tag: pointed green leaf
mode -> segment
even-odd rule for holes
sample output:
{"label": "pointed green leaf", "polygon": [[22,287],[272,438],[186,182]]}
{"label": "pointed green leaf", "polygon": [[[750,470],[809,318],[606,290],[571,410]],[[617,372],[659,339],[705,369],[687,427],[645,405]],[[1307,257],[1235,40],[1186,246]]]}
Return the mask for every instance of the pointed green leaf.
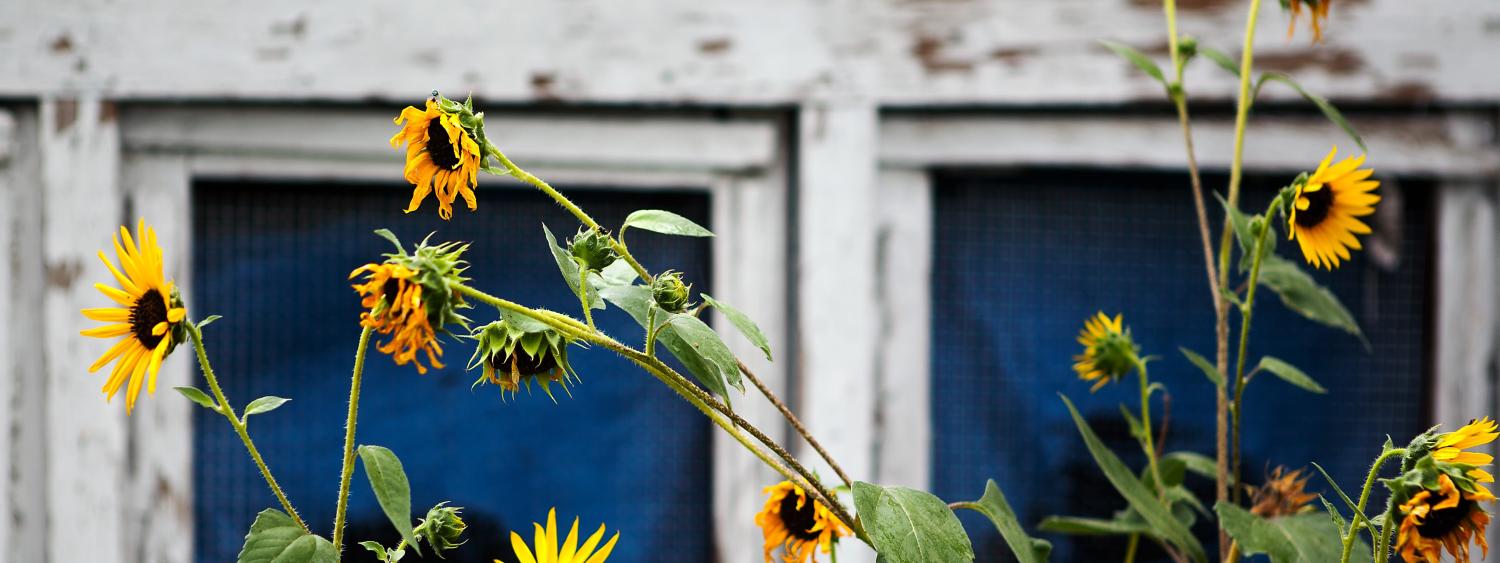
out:
{"label": "pointed green leaf", "polygon": [[1218,66],[1236,77],[1240,77],[1239,63],[1223,52],[1212,48],[1199,46],[1198,52],[1216,63]]}
{"label": "pointed green leaf", "polygon": [[404,254],[404,249],[399,240],[393,232],[385,228],[381,228],[374,231],[375,234],[392,243],[399,253]]}
{"label": "pointed green leaf", "polygon": [[[675,322],[660,331],[659,342],[701,383],[711,392],[728,399],[728,382],[733,382],[736,388],[743,390],[738,369],[738,361],[727,350],[720,339],[715,347],[711,342],[717,339],[717,334],[710,340],[701,330],[713,331],[700,321],[693,319],[696,323],[688,321]],[[626,312],[645,329],[650,321],[648,315],[652,303],[651,288],[639,285],[617,285],[602,287],[599,292],[608,301]],[[693,346],[684,335],[691,336],[696,342],[709,342],[705,348]],[[664,313],[658,310],[658,323],[662,322],[660,318]]]}
{"label": "pointed green leaf", "polygon": [[208,409],[217,411],[219,408],[215,400],[202,391],[194,387],[174,387],[175,390],[190,400]]}
{"label": "pointed green leaf", "polygon": [[1160,531],[1162,537],[1189,555],[1193,560],[1201,563],[1207,560],[1203,547],[1187,527],[1159,503],[1155,496],[1115,454],[1100,440],[1067,397],[1060,395],[1068,409],[1090,453],[1108,480],[1136,512],[1152,527]]}
{"label": "pointed green leaf", "polygon": [[1262,85],[1268,81],[1276,81],[1290,86],[1304,98],[1315,105],[1324,115],[1328,119],[1339,127],[1364,151],[1369,152],[1361,137],[1337,108],[1326,99],[1305,89],[1301,85],[1288,75],[1278,72],[1264,72],[1256,84],[1256,91],[1257,95]]}
{"label": "pointed green leaf", "polygon": [[199,330],[218,320],[222,318],[222,315],[210,315],[197,323],[196,326]]}
{"label": "pointed green leaf", "polygon": [[1364,516],[1358,513],[1358,507],[1344,491],[1324,469],[1318,463],[1314,462],[1312,464],[1319,472],[1334,490],[1352,513],[1356,513],[1355,515],[1356,519]]}
{"label": "pointed green leaf", "polygon": [[251,415],[259,414],[272,411],[291,399],[289,399],[273,396],[265,396],[254,400],[246,406],[243,417],[247,418]]}
{"label": "pointed green leaf", "polygon": [[707,294],[700,294],[706,304],[718,310],[753,344],[761,349],[768,361],[773,361],[770,345],[765,335],[754,321],[738,309],[715,299]]}
{"label": "pointed green leaf", "polygon": [[1276,256],[1267,256],[1262,262],[1259,283],[1277,293],[1284,305],[1290,309],[1313,321],[1348,332],[1364,341],[1364,337],[1352,315],[1329,290],[1319,285],[1294,263]]}
{"label": "pointed green leaf", "polygon": [[[1027,535],[997,484],[992,479],[987,481],[986,488],[982,498],[974,502],[959,503],[960,507],[979,512],[987,517],[995,526],[1017,559],[1018,563],[1047,563],[1047,553],[1040,553],[1034,539]],[[1050,553],[1050,543],[1045,548]]]}
{"label": "pointed green leaf", "polygon": [[[1245,555],[1268,555],[1272,563],[1321,563],[1339,561],[1342,554],[1342,539],[1328,515],[1314,512],[1268,519],[1261,518],[1232,503],[1220,502],[1215,507],[1223,527],[1239,544]],[[1370,562],[1370,548],[1357,539],[1351,562]]]}
{"label": "pointed green leaf", "polygon": [[247,535],[242,549],[237,558],[237,563],[336,563],[339,555],[330,542],[318,536],[309,534],[289,516],[279,510],[267,509],[257,515]]}
{"label": "pointed green leaf", "polygon": [[1347,531],[1347,523],[1338,511],[1323,495],[1319,494],[1318,498],[1320,502],[1324,507],[1331,520],[1335,525],[1340,535],[1344,535]]}
{"label": "pointed green leaf", "polygon": [[600,297],[597,292],[585,286],[580,286],[582,276],[578,264],[568,250],[559,246],[555,237],[544,223],[543,228],[549,249],[552,254],[561,274],[572,293],[576,296],[583,295],[579,292],[586,292],[589,305],[591,309],[605,309],[604,301]]}
{"label": "pointed green leaf", "polygon": [[1266,356],[1261,359],[1257,368],[1266,371],[1295,386],[1314,393],[1324,394],[1328,391],[1299,369],[1275,357]]}
{"label": "pointed green leaf", "polygon": [[1045,532],[1075,535],[1123,535],[1140,534],[1152,537],[1160,537],[1152,528],[1143,521],[1137,519],[1129,520],[1119,518],[1108,520],[1092,518],[1057,516],[1049,516],[1042,521],[1038,529]]}
{"label": "pointed green leaf", "polygon": [[1179,347],[1180,352],[1194,365],[1198,367],[1211,383],[1217,387],[1221,387],[1225,385],[1225,381],[1224,377],[1214,365],[1198,354],[1184,347]]}
{"label": "pointed green leaf", "polygon": [[1167,82],[1163,73],[1156,63],[1134,48],[1117,42],[1104,40],[1099,42],[1104,46],[1130,62],[1135,66],[1165,86]]}
{"label": "pointed green leaf", "polygon": [[1180,451],[1166,454],[1162,458],[1161,463],[1180,462],[1187,471],[1206,478],[1212,479],[1216,478],[1217,472],[1216,460],[1195,452]]}
{"label": "pointed green leaf", "polygon": [[662,210],[649,209],[632,212],[625,220],[621,227],[620,232],[622,236],[627,228],[633,227],[663,234],[696,237],[714,237],[713,233],[690,220],[674,213]]}
{"label": "pointed green leaf", "polygon": [[892,563],[964,562],[974,560],[974,554],[967,534],[956,516],[946,503],[929,493],[902,487],[883,487],[864,482],[855,482],[854,497],[858,515],[881,558]]}
{"label": "pointed green leaf", "polygon": [[375,496],[384,513],[409,546],[415,551],[420,554],[411,523],[410,506],[410,488],[408,479],[400,461],[391,450],[378,446],[361,445],[358,449],[358,453]]}

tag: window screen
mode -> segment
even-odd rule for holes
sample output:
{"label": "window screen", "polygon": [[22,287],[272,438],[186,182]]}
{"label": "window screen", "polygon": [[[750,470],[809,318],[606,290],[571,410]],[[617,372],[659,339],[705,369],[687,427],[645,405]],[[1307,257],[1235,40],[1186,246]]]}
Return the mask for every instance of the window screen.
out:
{"label": "window screen", "polygon": [[[1208,381],[1177,352],[1181,344],[1212,358],[1214,324],[1191,199],[1184,175],[1039,170],[1013,173],[940,173],[936,177],[932,385],[934,488],[945,499],[978,499],[986,478],[996,478],[1029,530],[1050,514],[1108,517],[1125,504],[1098,472],[1057,393],[1066,393],[1119,455],[1134,468],[1145,463],[1118,412],[1119,403],[1139,407],[1134,379],[1091,393],[1069,368],[1078,349],[1074,338],[1086,317],[1101,309],[1110,314],[1123,313],[1144,353],[1162,356],[1150,365],[1152,378],[1170,386],[1170,428],[1165,450],[1214,451],[1214,393]],[[1370,341],[1371,350],[1349,335],[1311,323],[1286,310],[1269,291],[1258,300],[1250,358],[1273,355],[1299,366],[1329,389],[1329,395],[1309,394],[1268,376],[1259,379],[1247,391],[1243,466],[1247,482],[1260,483],[1268,468],[1282,463],[1295,469],[1319,461],[1346,487],[1357,486],[1387,434],[1407,437],[1423,430],[1429,333],[1430,199],[1426,187],[1407,181],[1404,200],[1389,198],[1382,205],[1401,206],[1393,225],[1378,225],[1377,237],[1390,237],[1396,265],[1377,266],[1367,250],[1337,271],[1315,273],[1357,317]],[[1113,561],[1124,553],[1124,540],[1051,536],[1057,561]],[[981,561],[1011,561],[1001,539],[984,520],[964,515]],[[1243,200],[1246,208],[1263,209],[1277,185],[1250,178]],[[1211,506],[1213,483],[1190,476],[1188,481]],[[1208,547],[1216,544],[1212,526],[1201,519],[1195,529]],[[1280,254],[1302,262],[1294,242],[1281,240]],[[1226,179],[1210,176],[1204,183],[1222,187]],[[1163,408],[1158,400],[1152,414],[1160,422]],[[1212,217],[1221,217],[1221,208],[1210,200]],[[1309,488],[1327,490],[1319,478]]]}
{"label": "window screen", "polygon": [[[403,214],[410,192],[397,186],[257,184],[212,181],[194,186],[194,287],[190,303],[196,315],[221,314],[225,318],[207,329],[206,344],[228,397],[240,406],[261,395],[277,395],[294,399],[273,413],[252,417],[249,430],[273,471],[315,532],[328,536],[334,514],[350,371],[358,333],[359,302],[346,279],[352,269],[392,249],[371,230],[390,227],[408,246],[434,231],[433,241],[471,241],[469,274],[478,287],[521,303],[577,314],[578,302],[562,281],[541,231],[545,222],[559,238],[573,235],[577,221],[532,189],[502,188],[483,189],[479,211],[457,210],[452,221],[440,221],[432,201],[417,213]],[[562,527],[581,516],[581,533],[589,534],[602,522],[622,533],[613,560],[698,562],[711,560],[709,426],[687,403],[607,351],[575,349],[570,358],[583,380],[570,397],[558,392],[556,405],[539,391],[503,402],[496,386],[470,388],[478,374],[462,371],[473,348],[451,339],[445,344],[447,368],[422,375],[372,350],[366,365],[357,442],[387,446],[401,458],[412,484],[414,518],[442,499],[464,507],[470,540],[444,561],[514,561],[507,536],[515,528],[530,542],[532,525],[556,505]],[[234,434],[217,415],[199,408],[194,421],[196,559],[203,562],[233,561],[256,512],[277,505]],[[635,208],[665,208],[708,226],[710,202],[705,192],[573,191],[574,199],[604,225],[617,225]],[[659,236],[642,231],[631,235],[632,250],[649,267],[675,266],[700,290],[710,291],[710,247],[704,239]],[[397,537],[375,501],[361,469],[352,480],[348,534],[352,540],[379,539],[393,545]],[[621,337],[640,333],[637,324],[615,309],[595,315],[603,331]],[[497,318],[494,311],[477,306],[468,315],[480,324]],[[358,561],[368,555],[356,545],[345,553]]]}

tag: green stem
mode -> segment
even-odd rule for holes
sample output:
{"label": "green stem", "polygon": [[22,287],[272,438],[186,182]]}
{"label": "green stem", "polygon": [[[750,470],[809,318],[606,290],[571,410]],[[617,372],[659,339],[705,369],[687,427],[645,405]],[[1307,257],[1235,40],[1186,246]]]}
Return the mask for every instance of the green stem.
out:
{"label": "green stem", "polygon": [[1139,374],[1139,382],[1142,426],[1144,431],[1142,444],[1144,448],[1152,475],[1155,480],[1159,500],[1165,498],[1165,485],[1162,479],[1157,460],[1157,452],[1154,444],[1153,429],[1150,413],[1150,403],[1149,378],[1145,362],[1136,357],[1135,363]]}
{"label": "green stem", "polygon": [[1124,559],[1124,563],[1134,563],[1138,548],[1140,537],[1139,533],[1134,533],[1129,536],[1126,553]]}
{"label": "green stem", "polygon": [[[486,141],[487,148],[508,171],[518,180],[536,187],[573,215],[585,226],[603,232],[603,228],[590,216],[565,196],[544,181],[517,166],[494,145]],[[611,245],[615,250],[636,272],[647,284],[654,279],[647,271],[630,253],[623,243],[613,237],[609,237]]]}
{"label": "green stem", "polygon": [[290,502],[269,469],[260,453],[249,436],[245,424],[234,411],[222,390],[207,357],[203,343],[201,331],[191,319],[186,319],[188,332],[204,375],[218,404],[217,411],[229,421],[239,437],[276,498],[290,517],[307,533],[311,531]]}
{"label": "green stem", "polygon": [[[456,290],[479,301],[500,309],[522,314],[542,322],[570,337],[604,347],[639,365],[691,403],[764,462],[803,489],[811,492],[865,541],[870,542],[863,530],[842,505],[832,501],[834,495],[823,486],[810,471],[782,446],[759,429],[733,412],[725,405],[658,359],[629,347],[595,330],[588,329],[576,320],[548,311],[538,311],[492,295],[466,285],[457,285]],[[740,432],[742,428],[785,462],[785,466],[764,452]]]}
{"label": "green stem", "polygon": [[372,329],[366,325],[361,332],[352,372],[342,462],[340,482],[335,519],[333,527],[333,544],[338,552],[342,553],[342,544],[351,477],[354,469],[354,442],[363,369]]}
{"label": "green stem", "polygon": [[1400,523],[1396,521],[1397,517],[1397,507],[1394,502],[1394,498],[1392,497],[1387,499],[1387,507],[1383,524],[1378,538],[1376,544],[1374,558],[1374,563],[1386,563],[1389,557],[1391,550],[1390,539],[1391,541],[1391,534]]}
{"label": "green stem", "polygon": [[[1241,483],[1241,423],[1244,391],[1247,383],[1244,370],[1247,349],[1253,318],[1253,307],[1257,292],[1259,275],[1263,261],[1264,247],[1267,236],[1271,230],[1270,223],[1282,204],[1279,194],[1268,207],[1262,219],[1262,225],[1252,249],[1252,262],[1247,283],[1246,296],[1240,309],[1242,320],[1236,362],[1235,392],[1232,411],[1232,446],[1233,464],[1232,473],[1233,483]],[[1240,502],[1243,487],[1235,486],[1233,496],[1236,503]]]}
{"label": "green stem", "polygon": [[581,306],[587,325],[591,330],[596,328],[592,317],[590,304],[588,300],[588,289],[587,277],[589,270],[580,264],[579,295]]}
{"label": "green stem", "polygon": [[1406,449],[1396,448],[1383,453],[1375,460],[1370,469],[1360,495],[1347,535],[1343,540],[1342,551],[1340,563],[1348,563],[1352,553],[1353,543],[1357,536],[1358,527],[1365,519],[1365,508],[1382,464],[1392,457],[1405,455]]}

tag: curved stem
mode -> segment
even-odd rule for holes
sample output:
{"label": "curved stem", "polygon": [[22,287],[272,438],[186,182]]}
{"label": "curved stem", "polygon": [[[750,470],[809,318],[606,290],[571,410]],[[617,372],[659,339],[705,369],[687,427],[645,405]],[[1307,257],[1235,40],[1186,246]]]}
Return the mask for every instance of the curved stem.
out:
{"label": "curved stem", "polygon": [[248,434],[245,424],[236,414],[224,394],[206,355],[201,332],[191,319],[186,319],[188,332],[204,375],[218,403],[217,411],[229,421],[239,437],[276,498],[290,517],[306,532],[310,534],[310,530],[290,502],[274,477]]}
{"label": "curved stem", "polygon": [[1137,368],[1140,393],[1141,413],[1143,447],[1145,451],[1150,469],[1156,485],[1159,501],[1165,498],[1165,485],[1162,479],[1157,460],[1157,455],[1153,435],[1153,427],[1150,415],[1150,405],[1149,378],[1145,362],[1137,358],[1135,362]]}
{"label": "curved stem", "polygon": [[[522,169],[514,163],[492,144],[486,141],[487,148],[508,171],[517,179],[535,187],[550,197],[561,206],[572,214],[585,226],[603,232],[603,228],[590,216],[570,200],[546,182]],[[612,246],[618,255],[628,263],[643,280],[649,283],[653,278],[647,271],[629,252],[622,242],[613,237],[609,237]]]}
{"label": "curved stem", "polygon": [[740,371],[778,410],[794,429],[821,457],[833,470],[845,484],[852,487],[853,482],[822,445],[805,427],[793,412],[741,361],[738,365]]}
{"label": "curved stem", "polygon": [[588,327],[593,330],[595,327],[591,312],[591,307],[588,298],[588,294],[589,290],[587,277],[589,270],[580,264],[579,295],[582,311]]}
{"label": "curved stem", "polygon": [[[1248,342],[1253,318],[1253,308],[1257,292],[1259,274],[1262,266],[1265,241],[1270,230],[1270,223],[1281,205],[1280,196],[1276,196],[1268,207],[1262,219],[1263,224],[1252,248],[1252,262],[1247,283],[1246,295],[1240,310],[1242,319],[1236,361],[1235,393],[1232,412],[1233,416],[1232,425],[1233,443],[1232,447],[1233,459],[1232,479],[1235,484],[1241,483],[1241,423],[1244,391],[1247,385],[1244,369]],[[1235,486],[1233,497],[1236,504],[1240,501],[1243,487]]]}
{"label": "curved stem", "polygon": [[338,552],[342,553],[342,544],[351,477],[354,469],[354,442],[363,369],[372,329],[366,325],[361,332],[352,372],[342,462],[340,482],[335,519],[333,527],[333,544]]}
{"label": "curved stem", "polygon": [[1351,556],[1354,541],[1358,534],[1358,525],[1365,520],[1364,511],[1376,478],[1383,463],[1392,457],[1406,454],[1406,449],[1396,448],[1382,453],[1373,463],[1368,473],[1359,498],[1347,535],[1343,540],[1340,563],[1348,563]]}
{"label": "curved stem", "polygon": [[1134,563],[1138,548],[1140,537],[1139,533],[1134,533],[1129,536],[1126,553],[1124,559],[1124,563]]}
{"label": "curved stem", "polygon": [[588,329],[576,320],[548,311],[535,310],[460,284],[455,290],[497,308],[523,314],[546,324],[570,337],[607,348],[644,368],[710,417],[744,446],[785,476],[790,475],[781,464],[773,460],[740,433],[741,428],[768,448],[800,477],[789,480],[815,495],[864,540],[869,541],[863,530],[842,505],[832,502],[833,496],[791,453],[756,427],[736,414],[725,405],[658,359],[629,347],[595,330]]}

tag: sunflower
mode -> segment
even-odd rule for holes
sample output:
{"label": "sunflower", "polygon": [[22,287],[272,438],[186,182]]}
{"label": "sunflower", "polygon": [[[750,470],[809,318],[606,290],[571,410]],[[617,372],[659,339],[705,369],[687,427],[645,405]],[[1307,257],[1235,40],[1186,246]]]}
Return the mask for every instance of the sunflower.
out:
{"label": "sunflower", "polygon": [[1318,498],[1317,494],[1304,491],[1311,475],[1304,475],[1302,470],[1287,471],[1285,467],[1278,466],[1271,473],[1264,484],[1251,493],[1252,506],[1251,513],[1266,518],[1299,514],[1312,509],[1310,502]]}
{"label": "sunflower", "polygon": [[820,545],[824,553],[830,553],[837,538],[850,535],[851,531],[826,507],[814,500],[799,487],[787,481],[763,489],[769,496],[763,508],[755,517],[755,523],[762,528],[765,542],[764,547],[765,563],[771,563],[772,553],[778,547],[782,548],[782,561],[786,563],[802,563],[810,559],[816,563],[816,550]]}
{"label": "sunflower", "polygon": [[447,221],[453,214],[452,204],[460,194],[471,211],[478,208],[474,188],[477,184],[477,173],[481,168],[482,152],[474,134],[463,126],[461,111],[446,111],[438,96],[426,100],[425,109],[408,106],[393,121],[403,129],[390,139],[392,147],[399,147],[402,142],[407,144],[404,175],[406,180],[414,185],[414,191],[406,212],[410,213],[418,209],[429,193],[435,192],[441,218]]}
{"label": "sunflower", "polygon": [[1341,260],[1350,259],[1349,249],[1363,248],[1355,234],[1370,234],[1370,228],[1358,218],[1372,214],[1380,196],[1368,192],[1378,188],[1379,182],[1369,179],[1374,170],[1359,168],[1365,160],[1364,156],[1347,158],[1330,166],[1337,151],[1336,147],[1327,154],[1314,174],[1296,186],[1294,202],[1288,213],[1288,238],[1297,240],[1306,261],[1321,268],[1333,269],[1339,266]]}
{"label": "sunflower", "polygon": [[350,273],[350,280],[362,273],[366,273],[365,283],[352,285],[363,297],[360,305],[369,310],[361,313],[361,325],[370,328],[379,334],[391,336],[388,341],[378,346],[379,351],[391,355],[398,366],[413,363],[420,374],[425,374],[427,369],[417,357],[417,352],[424,352],[434,368],[441,369],[446,366],[440,361],[443,351],[423,303],[423,287],[413,279],[418,272],[398,264],[384,263],[364,265]]}
{"label": "sunflower", "polygon": [[1488,417],[1473,421],[1456,431],[1439,435],[1432,454],[1433,458],[1438,461],[1467,465],[1487,465],[1493,462],[1493,456],[1488,454],[1464,451],[1469,448],[1489,443],[1495,440],[1500,434],[1497,430],[1497,423]]}
{"label": "sunflower", "polygon": [[136,240],[123,225],[114,245],[120,264],[118,270],[102,251],[98,254],[119,284],[119,289],[100,283],[94,284],[95,288],[114,301],[119,307],[82,309],[82,314],[90,319],[111,324],[82,331],[81,335],[102,338],[122,337],[88,369],[92,373],[114,360],[119,359],[102,389],[109,401],[129,379],[126,400],[127,415],[132,411],[144,382],[147,392],[153,394],[161,362],[185,337],[184,320],[187,314],[173,282],[163,277],[163,252],[158,244],[155,231],[140,220],[136,230]]}
{"label": "sunflower", "polygon": [[1289,39],[1295,35],[1297,20],[1304,2],[1308,3],[1311,23],[1314,35],[1314,42],[1321,42],[1323,23],[1328,17],[1331,0],[1290,0],[1288,7],[1291,13],[1288,35]]}
{"label": "sunflower", "polygon": [[1487,544],[1484,533],[1491,517],[1477,503],[1483,501],[1493,501],[1494,497],[1484,493],[1471,493],[1460,490],[1447,474],[1438,474],[1438,491],[1421,490],[1399,506],[1402,519],[1398,533],[1396,549],[1407,563],[1438,563],[1445,549],[1459,563],[1470,563],[1469,544],[1475,538],[1487,558]]}
{"label": "sunflower", "polygon": [[503,392],[516,393],[524,381],[529,391],[532,381],[539,383],[545,393],[555,401],[550,384],[560,383],[566,394],[570,384],[577,382],[578,378],[568,361],[567,350],[570,341],[554,329],[529,317],[504,311],[501,319],[478,329],[470,336],[476,341],[475,351],[468,369],[483,365],[482,375],[474,384],[489,383],[500,386]]}
{"label": "sunflower", "polygon": [[[579,520],[576,518],[560,550],[558,546],[558,532],[556,522],[556,512],[554,508],[549,511],[547,523],[545,529],[540,523],[534,524],[534,540],[535,553],[527,546],[523,538],[516,532],[511,533],[510,538],[512,547],[520,563],[603,563],[610,555],[619,537],[618,531],[596,553],[595,549],[602,539],[606,529],[603,523],[581,546],[577,545]],[[503,563],[496,559],[494,563]]]}
{"label": "sunflower", "polygon": [[1101,311],[1086,321],[1077,338],[1077,342],[1084,347],[1084,353],[1074,356],[1073,369],[1082,380],[1094,382],[1091,392],[1096,391],[1108,383],[1126,375],[1135,367],[1137,349],[1131,338],[1129,330],[1124,328],[1121,315],[1110,318]]}

